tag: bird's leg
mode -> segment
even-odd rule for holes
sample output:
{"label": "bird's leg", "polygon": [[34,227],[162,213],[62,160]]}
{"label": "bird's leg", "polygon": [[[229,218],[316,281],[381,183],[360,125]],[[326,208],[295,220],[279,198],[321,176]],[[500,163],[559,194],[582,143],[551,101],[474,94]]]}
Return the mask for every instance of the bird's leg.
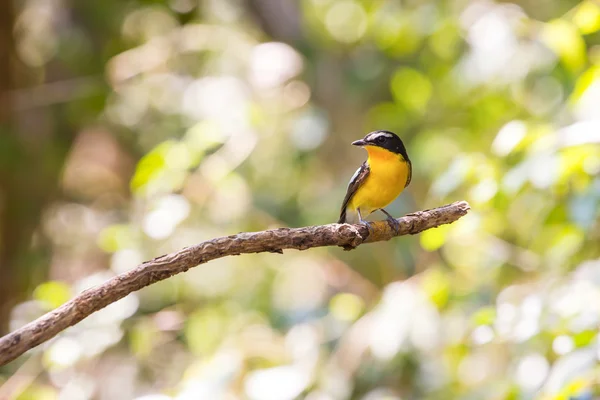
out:
{"label": "bird's leg", "polygon": [[359,216],[359,222],[364,225],[369,229],[369,233],[372,229],[371,228],[370,222],[367,221],[363,219],[361,213],[360,208],[357,208],[358,218]]}
{"label": "bird's leg", "polygon": [[388,223],[392,228],[395,232],[397,235],[398,233],[400,228],[399,223],[392,215],[388,213],[385,209],[381,208],[380,210],[387,216],[387,221]]}

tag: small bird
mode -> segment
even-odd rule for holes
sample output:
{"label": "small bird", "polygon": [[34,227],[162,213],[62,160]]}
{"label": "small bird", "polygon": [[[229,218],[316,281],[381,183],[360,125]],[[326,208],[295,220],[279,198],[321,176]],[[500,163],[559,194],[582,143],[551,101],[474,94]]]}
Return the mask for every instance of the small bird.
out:
{"label": "small bird", "polygon": [[410,183],[412,175],[412,165],[402,140],[393,132],[383,130],[379,130],[367,134],[363,139],[355,141],[351,145],[363,147],[368,151],[368,158],[358,169],[352,177],[348,185],[347,192],[342,205],[338,223],[355,223],[359,222],[368,226],[368,222],[362,219],[376,210],[380,210],[387,215],[387,221],[398,231],[398,223],[384,208],[392,202]]}

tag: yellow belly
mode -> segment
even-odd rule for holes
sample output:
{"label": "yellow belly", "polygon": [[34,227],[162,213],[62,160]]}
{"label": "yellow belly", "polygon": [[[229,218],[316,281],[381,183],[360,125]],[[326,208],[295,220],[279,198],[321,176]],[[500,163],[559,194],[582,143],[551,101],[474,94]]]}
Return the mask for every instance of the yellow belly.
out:
{"label": "yellow belly", "polygon": [[366,149],[370,152],[368,162],[370,167],[370,171],[369,175],[350,201],[348,208],[352,210],[360,209],[361,213],[364,217],[376,210],[387,206],[404,190],[409,174],[409,165],[399,156],[395,154],[387,152],[383,153],[376,149]]}

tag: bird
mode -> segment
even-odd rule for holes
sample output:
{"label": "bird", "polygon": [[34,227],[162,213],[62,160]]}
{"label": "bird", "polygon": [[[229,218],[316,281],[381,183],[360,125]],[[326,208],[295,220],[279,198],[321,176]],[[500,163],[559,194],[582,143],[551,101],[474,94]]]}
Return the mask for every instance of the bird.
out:
{"label": "bird", "polygon": [[352,145],[364,148],[368,154],[368,158],[357,170],[349,181],[346,194],[342,204],[338,223],[360,223],[370,227],[369,223],[363,219],[375,211],[380,210],[387,216],[388,223],[398,232],[399,227],[396,219],[384,209],[408,186],[412,178],[412,165],[403,142],[395,133],[385,130],[379,130],[368,133],[363,139],[354,141]]}

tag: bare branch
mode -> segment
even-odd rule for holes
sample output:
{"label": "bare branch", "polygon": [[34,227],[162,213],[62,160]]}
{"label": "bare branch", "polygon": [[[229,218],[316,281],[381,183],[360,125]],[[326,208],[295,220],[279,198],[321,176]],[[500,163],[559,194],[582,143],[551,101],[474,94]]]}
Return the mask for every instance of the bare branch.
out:
{"label": "bare branch", "polygon": [[185,271],[193,267],[221,257],[251,253],[270,252],[282,253],[284,249],[304,250],[315,247],[330,246],[341,246],[347,250],[352,249],[361,244],[388,240],[396,236],[415,234],[434,227],[454,222],[467,213],[470,208],[467,202],[461,201],[430,210],[416,212],[397,219],[400,228],[397,232],[384,221],[371,223],[371,231],[364,225],[334,224],[297,228],[282,228],[258,232],[244,233],[213,239],[146,262],[99,285],[86,290],[56,309],[0,339],[0,365],[4,365],[36,346],[49,340],[65,329],[79,322],[91,314],[137,290]]}

